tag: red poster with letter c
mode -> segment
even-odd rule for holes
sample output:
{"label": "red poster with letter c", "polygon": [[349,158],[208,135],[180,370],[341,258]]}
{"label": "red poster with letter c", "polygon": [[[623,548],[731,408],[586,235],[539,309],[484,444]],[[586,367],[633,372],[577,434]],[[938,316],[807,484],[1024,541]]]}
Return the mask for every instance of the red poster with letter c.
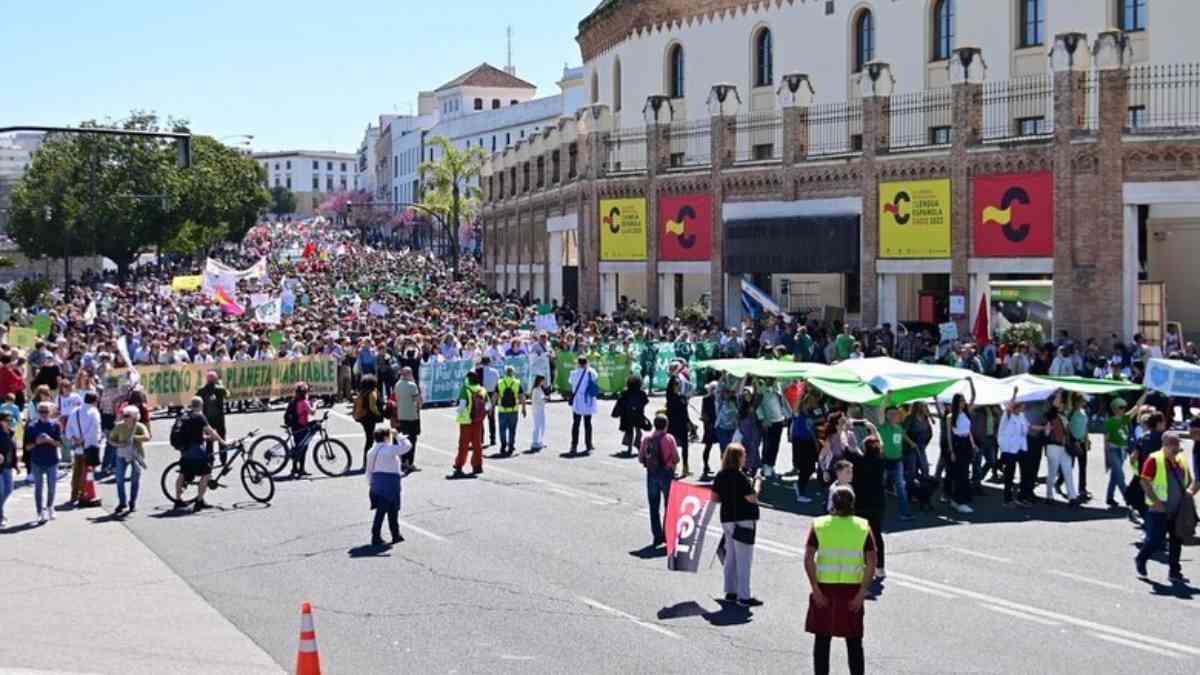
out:
{"label": "red poster with letter c", "polygon": [[699,193],[688,195],[663,195],[659,197],[659,259],[665,261],[710,261],[712,253],[713,206],[711,194]]}
{"label": "red poster with letter c", "polygon": [[1051,257],[1054,253],[1054,176],[1048,172],[1027,174],[982,176],[974,178],[973,222],[974,226],[974,255],[981,257]]}

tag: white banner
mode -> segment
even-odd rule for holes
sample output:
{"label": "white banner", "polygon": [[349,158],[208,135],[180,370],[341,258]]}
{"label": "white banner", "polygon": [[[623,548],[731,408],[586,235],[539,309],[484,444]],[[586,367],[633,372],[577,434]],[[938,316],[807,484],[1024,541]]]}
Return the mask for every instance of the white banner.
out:
{"label": "white banner", "polygon": [[281,300],[277,297],[258,305],[254,310],[256,320],[267,325],[280,325],[283,313]]}

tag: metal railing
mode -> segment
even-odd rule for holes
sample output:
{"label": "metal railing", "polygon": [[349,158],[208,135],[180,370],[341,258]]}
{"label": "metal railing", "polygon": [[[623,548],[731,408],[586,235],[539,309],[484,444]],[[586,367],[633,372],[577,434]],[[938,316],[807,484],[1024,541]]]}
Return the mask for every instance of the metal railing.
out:
{"label": "metal railing", "polygon": [[774,111],[759,111],[739,114],[735,120],[735,162],[778,160],[782,158],[783,140],[783,122],[781,113]]}
{"label": "metal railing", "polygon": [[711,138],[712,122],[708,118],[697,121],[685,121],[673,122],[670,126],[670,166],[674,168],[693,166],[706,166],[711,164]]}
{"label": "metal railing", "polygon": [[815,157],[846,154],[861,151],[862,145],[862,104],[860,99],[852,102],[829,103],[810,106],[808,114],[808,134],[809,140],[808,157]]}
{"label": "metal railing", "polygon": [[890,150],[909,149],[948,145],[951,141],[952,125],[952,91],[948,86],[935,89],[894,96],[890,98]]}
{"label": "metal railing", "polygon": [[605,173],[641,172],[647,169],[647,130],[643,127],[622,129],[611,133],[606,142]]}
{"label": "metal railing", "polygon": [[1129,93],[1129,112],[1126,125],[1131,133],[1169,133],[1200,128],[1200,63],[1161,65],[1140,65],[1130,69],[1128,85]]}
{"label": "metal railing", "polygon": [[1036,75],[983,84],[983,140],[991,141],[1044,137],[1052,134],[1054,129],[1054,113],[1055,107],[1053,78],[1048,75]]}

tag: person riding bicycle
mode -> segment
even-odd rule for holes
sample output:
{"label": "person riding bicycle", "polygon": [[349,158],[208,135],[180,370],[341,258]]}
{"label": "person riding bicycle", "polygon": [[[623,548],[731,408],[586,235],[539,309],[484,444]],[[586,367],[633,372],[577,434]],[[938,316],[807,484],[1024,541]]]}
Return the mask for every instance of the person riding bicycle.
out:
{"label": "person riding bicycle", "polygon": [[199,478],[198,496],[193,509],[197,512],[208,507],[203,498],[208,490],[212,469],[212,454],[205,448],[205,441],[211,439],[222,445],[226,445],[224,439],[209,423],[203,413],[204,403],[202,398],[195,396],[190,401],[188,408],[176,421],[172,429],[170,439],[172,446],[181,452],[179,476],[175,488],[175,507],[180,507],[183,503],[182,495],[185,485]]}
{"label": "person riding bicycle", "polygon": [[298,478],[310,475],[305,469],[307,450],[307,445],[316,428],[317,423],[311,419],[314,409],[308,398],[308,384],[300,381],[296,386],[294,398],[289,402],[284,414],[284,422],[293,437],[292,478]]}

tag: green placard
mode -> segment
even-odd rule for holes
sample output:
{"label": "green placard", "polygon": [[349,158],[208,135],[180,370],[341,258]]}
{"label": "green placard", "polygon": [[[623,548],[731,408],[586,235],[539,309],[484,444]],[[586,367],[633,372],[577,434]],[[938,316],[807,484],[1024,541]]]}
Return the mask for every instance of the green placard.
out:
{"label": "green placard", "polygon": [[50,332],[52,323],[48,314],[44,313],[40,313],[34,317],[32,326],[39,337],[46,337]]}
{"label": "green placard", "polygon": [[284,333],[280,330],[274,330],[269,335],[270,342],[276,350],[280,349],[284,342]]}

